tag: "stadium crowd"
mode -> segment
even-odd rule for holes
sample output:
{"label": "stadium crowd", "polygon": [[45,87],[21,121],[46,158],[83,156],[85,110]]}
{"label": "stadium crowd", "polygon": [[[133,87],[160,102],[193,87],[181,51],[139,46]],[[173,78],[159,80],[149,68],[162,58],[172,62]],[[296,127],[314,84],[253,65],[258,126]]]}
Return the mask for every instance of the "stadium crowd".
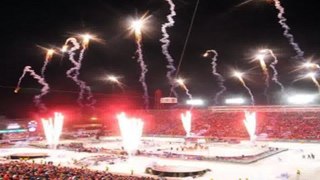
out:
{"label": "stadium crowd", "polygon": [[154,180],[154,178],[150,177],[127,176],[108,173],[108,172],[97,171],[93,171],[85,168],[73,168],[69,167],[55,166],[51,163],[42,164],[30,163],[18,161],[13,161],[6,163],[0,163],[0,179],[7,180],[30,179],[52,179],[75,180],[77,179],[82,180],[111,180],[115,179],[120,180]]}
{"label": "stadium crowd", "polygon": [[[278,139],[290,139],[313,140],[320,140],[320,112],[315,110],[314,111],[310,110],[306,111],[304,110],[288,111],[275,109],[273,110],[269,110],[257,111],[257,121],[256,134],[267,138]],[[249,138],[243,122],[244,118],[244,111],[242,110],[231,111],[227,110],[221,111],[215,111],[198,109],[194,109],[192,112],[192,134],[200,136],[205,136],[215,138]],[[151,135],[184,136],[185,132],[183,128],[180,116],[181,113],[185,113],[185,110],[151,110],[147,112],[146,118],[142,117],[145,123],[144,130],[144,134]],[[109,127],[108,131],[113,132],[113,134],[119,134],[117,122],[111,121],[105,126]]]}

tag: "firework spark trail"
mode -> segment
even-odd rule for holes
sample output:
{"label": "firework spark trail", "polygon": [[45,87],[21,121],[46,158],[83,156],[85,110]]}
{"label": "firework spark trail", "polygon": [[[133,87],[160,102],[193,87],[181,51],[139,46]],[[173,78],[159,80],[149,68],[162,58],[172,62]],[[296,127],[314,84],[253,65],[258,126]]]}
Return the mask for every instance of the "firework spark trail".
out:
{"label": "firework spark trail", "polygon": [[236,7],[240,7],[249,3],[253,1],[254,0],[247,0],[235,6]]}
{"label": "firework spark trail", "polygon": [[257,57],[259,61],[262,71],[265,77],[265,83],[266,87],[264,91],[264,95],[266,96],[268,102],[269,100],[268,89],[270,85],[269,78],[270,80],[270,77],[267,66],[264,60],[264,56],[266,55],[262,54],[261,55],[257,55],[259,56]]}
{"label": "firework spark trail", "polygon": [[192,96],[189,92],[189,89],[185,86],[187,85],[182,85],[182,87],[186,92],[186,93],[190,100],[191,98],[192,100]]}
{"label": "firework spark trail", "polygon": [[277,65],[278,61],[277,57],[275,55],[271,49],[267,49],[267,50],[271,55],[274,60],[269,66],[270,66],[273,71],[272,81],[273,81],[278,85],[280,86],[281,90],[281,92],[284,92],[284,88],[283,84],[279,81],[278,76],[278,72],[275,66]]}
{"label": "firework spark trail", "polygon": [[249,87],[248,87],[243,79],[241,74],[236,74],[236,76],[242,84],[246,89],[248,92],[250,96],[252,105],[255,105],[255,102],[253,94]]}
{"label": "firework spark trail", "polygon": [[278,14],[279,24],[281,25],[284,30],[283,35],[288,39],[290,44],[294,49],[296,51],[297,55],[300,60],[304,60],[304,52],[300,49],[299,45],[295,42],[294,37],[289,31],[290,31],[290,27],[286,24],[286,20],[287,20],[284,16],[285,10],[281,5],[280,0],[274,0],[275,6],[278,11],[279,11]]}
{"label": "firework spark trail", "polygon": [[311,78],[314,83],[317,87],[320,94],[320,84],[319,83],[313,75]]}
{"label": "firework spark trail", "polygon": [[75,50],[76,52],[79,48],[80,50],[80,43],[74,38],[68,38],[65,43],[64,48],[69,43],[73,44],[73,47],[68,51],[67,51],[69,55],[69,59],[74,66],[75,67],[70,68],[66,73],[68,78],[71,78],[80,88],[79,96],[78,97],[78,101],[79,105],[83,106],[82,100],[83,100],[85,92],[87,91],[88,93],[87,101],[88,100],[92,103],[88,105],[91,106],[94,104],[94,103],[96,101],[92,100],[92,97],[91,88],[87,86],[85,82],[79,79],[80,72],[79,71],[81,67],[81,63],[83,58],[83,55],[85,50],[85,46],[83,46],[83,48],[80,53],[78,62],[75,59]]}
{"label": "firework spark trail", "polygon": [[185,90],[187,95],[189,98],[190,99],[192,99],[192,95],[189,93],[189,90],[186,86],[183,79],[177,79],[176,81],[176,85],[177,84]]}
{"label": "firework spark trail", "polygon": [[175,90],[175,84],[173,76],[176,69],[174,65],[174,60],[170,54],[168,49],[170,44],[169,35],[166,28],[173,27],[175,22],[173,18],[176,14],[175,9],[175,4],[171,1],[173,0],[166,0],[170,6],[170,13],[167,17],[168,22],[163,24],[161,28],[163,38],[159,40],[164,44],[160,47],[162,47],[162,52],[165,56],[168,62],[168,65],[166,66],[168,70],[166,75],[168,79],[171,86],[170,92],[171,91],[174,95],[176,97],[177,97],[177,93]]}
{"label": "firework spark trail", "polygon": [[32,70],[31,66],[25,66],[22,76],[19,79],[17,86],[15,90],[15,93],[18,93],[23,78],[25,77],[26,73],[30,73],[30,77],[31,76],[38,81],[38,83],[42,85],[41,92],[39,95],[34,96],[34,102],[37,107],[42,111],[46,111],[47,110],[46,106],[42,103],[41,99],[44,95],[48,94],[48,93],[50,89],[49,84],[45,81],[46,80],[34,72],[34,70]]}
{"label": "firework spark trail", "polygon": [[48,51],[47,49],[46,57],[43,65],[41,69],[41,75],[44,79],[45,78],[45,74],[44,76],[46,68],[54,53],[54,50],[50,49]]}
{"label": "firework spark trail", "polygon": [[139,77],[139,82],[141,82],[144,91],[144,95],[143,95],[145,107],[147,110],[149,107],[149,101],[148,88],[145,79],[146,74],[148,71],[148,70],[143,58],[142,47],[142,42],[141,44],[142,38],[142,34],[141,29],[143,25],[143,20],[144,20],[143,18],[139,20],[134,22],[132,26],[133,30],[134,29],[136,44],[137,44],[137,48],[136,53],[138,57],[137,60],[138,64],[139,63],[141,70],[140,79]]}
{"label": "firework spark trail", "polygon": [[251,90],[250,89],[243,80],[241,81],[243,85],[247,90],[250,96],[252,103],[252,105],[255,105],[255,102],[253,94]]}
{"label": "firework spark trail", "polygon": [[211,65],[212,63],[212,74],[217,77],[218,81],[218,86],[219,86],[221,90],[220,91],[216,93],[215,98],[215,104],[218,104],[218,99],[227,89],[224,85],[224,81],[225,81],[222,75],[218,73],[216,68],[217,64],[217,59],[218,55],[217,51],[213,50],[207,50],[204,55],[205,57],[209,55],[209,53],[213,53],[212,61]]}

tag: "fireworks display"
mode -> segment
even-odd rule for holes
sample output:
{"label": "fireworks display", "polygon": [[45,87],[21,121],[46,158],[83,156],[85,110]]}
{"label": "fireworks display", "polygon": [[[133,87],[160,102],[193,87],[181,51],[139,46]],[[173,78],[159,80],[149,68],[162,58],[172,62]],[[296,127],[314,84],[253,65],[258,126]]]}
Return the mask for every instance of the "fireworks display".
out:
{"label": "fireworks display", "polygon": [[[84,96],[88,96],[85,98],[88,103],[87,105],[93,108],[93,103],[94,105],[95,101],[92,94],[91,89],[89,86],[87,86],[85,82],[79,79],[80,71],[82,63],[83,57],[83,55],[85,51],[88,46],[89,42],[91,36],[87,35],[83,35],[83,40],[82,45],[83,47],[80,53],[78,61],[75,59],[76,51],[80,49],[81,48],[80,44],[77,40],[76,38],[68,38],[63,46],[61,51],[64,52],[64,51],[68,53],[70,62],[75,66],[71,68],[66,72],[67,77],[70,78],[79,86],[80,90],[78,98],[78,104],[82,106],[83,106]],[[69,48],[68,44],[72,44],[73,46],[74,47]]]}
{"label": "fireworks display", "polygon": [[296,52],[299,59],[302,60],[304,59],[304,53],[299,46],[298,43],[295,42],[294,37],[290,32],[290,28],[286,22],[287,20],[284,16],[285,10],[282,6],[280,2],[280,0],[273,0],[274,2],[275,7],[278,11],[278,15],[277,16],[279,20],[279,24],[281,25],[284,30],[283,35],[288,39],[290,44],[294,49]]}
{"label": "fireworks display", "polygon": [[50,148],[56,149],[56,148],[59,143],[60,137],[63,129],[64,117],[61,113],[54,113],[54,118],[45,119],[41,119],[43,125],[44,133],[46,138],[47,144]]}
{"label": "fireworks display", "polygon": [[[32,9],[33,3],[13,3],[11,14],[4,11],[10,18],[4,18],[3,26],[6,31],[8,44],[3,50],[8,52],[1,57],[7,61],[3,67],[5,74],[0,86],[7,102],[2,103],[1,118],[6,122],[22,117],[42,124],[44,129],[28,128],[22,123],[7,123],[8,127],[2,131],[1,140],[11,142],[2,148],[3,156],[11,158],[44,156],[30,165],[23,162],[11,163],[8,158],[8,167],[24,164],[23,173],[27,172],[35,166],[43,169],[62,168],[73,171],[67,174],[47,172],[48,176],[55,178],[60,176],[86,178],[99,176],[114,179],[139,179],[143,178],[194,179],[273,179],[277,178],[306,179],[319,174],[317,161],[319,148],[301,148],[301,143],[273,143],[273,139],[298,141],[319,140],[319,127],[315,126],[320,103],[320,65],[316,34],[320,28],[314,23],[320,15],[307,13],[319,7],[308,8],[316,4],[298,1],[267,0],[211,1],[164,0],[160,1],[94,1],[89,3],[59,2],[49,3],[39,3]],[[35,61],[39,54],[30,50],[36,43],[45,44],[49,48],[42,52],[40,61]],[[30,95],[35,105],[39,113],[24,104]],[[28,74],[32,77],[31,81],[38,84],[26,91]],[[12,82],[14,75],[20,78],[14,90],[14,98]],[[297,33],[290,28],[291,24],[286,18],[294,20],[291,27],[297,27]],[[24,153],[22,148],[15,150],[16,145],[27,145]],[[97,36],[90,34],[76,34],[80,32],[95,32]],[[102,44],[98,44],[97,37],[104,39]],[[292,61],[294,55],[299,62]],[[293,159],[296,163],[288,166]],[[56,63],[57,56],[62,59]],[[258,49],[257,54],[250,53]],[[230,163],[224,166],[221,162]],[[17,73],[12,75],[19,66]]]}
{"label": "fireworks display", "polygon": [[220,91],[217,92],[215,96],[215,104],[218,104],[218,99],[222,93],[224,93],[227,89],[224,84],[224,79],[222,75],[217,72],[217,63],[216,63],[218,55],[217,51],[213,50],[207,50],[204,54],[204,55],[202,56],[207,57],[211,54],[213,54],[212,61],[212,74],[217,77],[218,87],[219,85]]}
{"label": "fireworks display", "polygon": [[314,83],[318,89],[318,90],[320,94],[320,85],[316,78],[316,73],[312,72],[308,73],[306,76],[307,78],[311,78],[311,79]]}
{"label": "fireworks display", "polygon": [[192,115],[190,111],[188,111],[184,114],[185,113],[181,113],[181,119],[183,126],[184,129],[186,133],[186,137],[190,137],[191,128],[192,120]]}
{"label": "fireworks display", "polygon": [[246,111],[244,112],[245,114],[245,119],[243,121],[247,131],[250,137],[250,141],[253,142],[255,141],[256,137],[256,113],[254,112],[250,112]]}
{"label": "fireworks display", "polygon": [[255,103],[254,97],[252,92],[251,90],[246,84],[243,78],[243,73],[239,72],[235,71],[237,72],[234,72],[234,76],[237,77],[242,84],[248,92],[250,96],[251,100],[251,104],[254,105]]}
{"label": "fireworks display", "polygon": [[320,69],[320,66],[318,64],[310,62],[307,62],[303,64],[303,68],[304,67],[308,69],[315,70],[313,69],[318,70]]}
{"label": "fireworks display", "polygon": [[185,90],[186,94],[189,98],[190,99],[192,99],[192,96],[189,92],[189,90],[185,84],[183,79],[176,79],[176,83]]}
{"label": "fireworks display", "polygon": [[270,64],[271,65],[269,65],[272,70],[273,70],[272,81],[275,81],[273,82],[280,86],[282,94],[284,92],[284,88],[283,84],[279,81],[278,76],[278,72],[276,68],[277,62],[278,64],[278,60],[277,58],[271,49],[262,49],[264,50],[259,51],[263,53],[268,53],[272,56],[273,60]]}
{"label": "fireworks display", "polygon": [[267,66],[265,62],[265,51],[263,50],[261,51],[260,51],[258,55],[256,57],[257,61],[258,59],[262,70],[265,77],[265,87],[266,85],[264,92],[265,97],[266,95],[267,100],[269,99],[268,92],[267,92],[270,85],[269,79],[270,77]]}
{"label": "fireworks display", "polygon": [[137,118],[128,118],[124,112],[121,113],[117,115],[118,123],[119,126],[122,139],[123,146],[124,148],[127,152],[129,156],[133,155],[138,148],[140,143],[141,143],[141,139],[143,132],[143,126],[144,124],[142,120]]}
{"label": "fireworks display", "polygon": [[[72,66],[66,73],[67,77],[74,81],[80,89],[77,101],[80,106],[88,106],[94,109],[95,100],[91,91],[91,87],[84,81],[80,77],[80,72],[84,56],[89,46],[91,40],[96,39],[93,35],[88,34],[84,34],[73,37],[67,39],[59,51],[63,55],[67,54]],[[176,70],[174,59],[170,53],[169,48],[171,44],[171,39],[167,30],[175,26],[176,10],[176,6],[172,0],[165,0],[169,8],[169,12],[166,17],[166,22],[161,25],[161,34],[162,36],[160,40],[162,53],[167,61],[166,66],[166,76],[170,85],[170,97],[172,92],[175,97],[179,97],[174,87],[180,86],[185,92],[189,99],[193,99],[183,79],[175,79],[174,74],[180,66],[181,62]],[[130,29],[134,34],[136,46],[136,51],[137,61],[141,69],[139,80],[143,89],[143,97],[145,109],[149,109],[149,102],[150,98],[148,92],[148,88],[146,80],[146,76],[148,69],[144,59],[144,55],[142,47],[142,37],[146,32],[146,24],[148,19],[151,15],[147,17],[147,13],[140,18],[132,21],[130,25]],[[276,67],[278,64],[278,59],[271,49],[261,49],[254,59],[259,62],[264,78],[265,89],[264,94],[269,102],[269,95],[268,90],[270,87],[270,83],[274,83],[280,87],[283,94],[285,90],[283,85],[278,78],[278,71]],[[53,49],[46,49],[46,54],[44,63],[41,69],[41,76],[35,73],[31,66],[26,66],[14,92],[19,93],[21,82],[27,73],[28,73],[42,85],[41,94],[35,96],[34,101],[37,107],[43,111],[46,110],[46,106],[42,103],[42,97],[48,93],[50,88],[45,78],[45,71],[54,54],[60,54]],[[223,75],[219,73],[219,69],[217,65],[218,55],[220,56],[216,50],[210,49],[202,55],[211,59],[212,75],[216,78],[217,82],[218,90],[214,98],[215,105],[219,105],[221,95],[227,90],[225,83],[226,80]],[[299,59],[304,60],[304,53],[295,41],[294,37],[290,32],[290,28],[287,23],[287,19],[284,17],[285,11],[279,0],[271,0],[270,2],[274,5],[278,13],[279,23],[284,31],[283,34],[288,40],[290,44],[294,49]],[[310,78],[318,88],[320,93],[320,86],[316,76],[320,69],[319,64],[309,61],[304,61],[303,65],[299,69],[307,69],[308,74],[301,78]],[[243,77],[243,73],[235,72],[233,76],[237,77],[243,86],[249,93],[252,105],[255,105],[255,100],[252,91],[247,85]],[[116,76],[109,75],[106,79],[115,84],[121,88],[124,93],[123,85]],[[254,0],[248,0],[236,7],[239,7]],[[303,71],[303,76],[307,73]],[[190,31],[188,31],[188,36],[190,35]],[[272,61],[267,61],[272,58]],[[183,52],[184,54],[185,46]]]}
{"label": "fireworks display", "polygon": [[55,51],[52,49],[48,49],[47,51],[45,60],[43,65],[41,69],[41,75],[44,79],[45,77],[45,72],[47,65],[51,59]]}
{"label": "fireworks display", "polygon": [[165,56],[168,62],[167,66],[166,66],[168,70],[166,75],[168,79],[171,86],[171,90],[170,90],[177,98],[177,94],[175,90],[175,84],[173,76],[176,69],[174,65],[174,60],[172,56],[170,55],[169,50],[170,41],[168,31],[167,33],[167,28],[172,27],[174,26],[174,22],[175,23],[173,18],[176,14],[175,9],[175,4],[171,1],[173,0],[166,0],[170,6],[170,13],[167,17],[168,22],[163,24],[161,28],[162,34],[162,39],[160,40],[163,44],[162,45],[162,52]]}
{"label": "fireworks display", "polygon": [[16,89],[13,91],[16,93],[18,93],[21,88],[20,86],[23,79],[27,73],[29,73],[31,77],[32,77],[37,80],[37,82],[43,86],[41,89],[41,93],[38,95],[34,96],[34,102],[37,107],[42,111],[46,111],[47,110],[46,106],[42,103],[42,100],[41,100],[44,95],[48,94],[48,93],[50,89],[49,85],[45,80],[44,78],[37,74],[35,72],[31,67],[32,66],[26,66],[23,71],[23,73],[19,79]]}
{"label": "fireworks display", "polygon": [[112,75],[111,75],[107,77],[107,81],[108,80],[117,84],[121,84],[120,83],[117,77]]}
{"label": "fireworks display", "polygon": [[141,70],[141,72],[139,80],[142,85],[144,92],[144,97],[143,95],[145,107],[147,110],[149,107],[149,99],[147,83],[146,82],[145,77],[148,70],[143,58],[142,47],[142,31],[145,19],[144,15],[143,17],[137,20],[133,21],[132,22],[130,28],[134,31],[137,48],[136,52],[138,57],[137,60],[138,64],[139,63]]}
{"label": "fireworks display", "polygon": [[108,77],[107,75],[107,81],[111,81],[109,82],[114,83],[123,91],[124,91],[124,84],[119,81],[119,78],[113,75],[109,75]]}
{"label": "fireworks display", "polygon": [[35,73],[31,66],[25,66],[25,67],[16,87],[14,91],[16,93],[18,93],[21,88],[20,86],[22,81],[26,74],[26,73],[30,73],[31,76],[38,81],[38,83],[42,85],[41,92],[39,95],[35,95],[34,98],[34,102],[37,108],[38,107],[43,112],[47,110],[47,109],[44,103],[42,103],[42,97],[47,94],[49,93],[50,88],[48,83],[46,82],[45,77],[45,71],[48,63],[51,59],[55,51],[52,49],[47,49],[47,51],[44,63],[41,69],[41,76]]}

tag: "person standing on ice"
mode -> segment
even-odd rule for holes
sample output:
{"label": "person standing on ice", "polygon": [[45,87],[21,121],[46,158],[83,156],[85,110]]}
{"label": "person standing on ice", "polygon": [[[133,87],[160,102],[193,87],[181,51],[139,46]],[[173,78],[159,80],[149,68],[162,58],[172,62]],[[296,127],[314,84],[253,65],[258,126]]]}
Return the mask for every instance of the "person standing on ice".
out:
{"label": "person standing on ice", "polygon": [[302,172],[298,169],[296,173],[298,178],[299,176],[300,178],[301,173]]}

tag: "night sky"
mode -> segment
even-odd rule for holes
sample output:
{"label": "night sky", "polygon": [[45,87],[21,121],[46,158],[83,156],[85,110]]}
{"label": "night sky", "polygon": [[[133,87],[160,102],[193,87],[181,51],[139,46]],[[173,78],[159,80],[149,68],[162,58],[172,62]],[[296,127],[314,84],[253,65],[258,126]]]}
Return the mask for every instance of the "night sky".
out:
{"label": "night sky", "polygon": [[[22,90],[17,94],[12,93],[25,66],[30,64],[39,74],[46,53],[39,46],[50,48],[61,47],[66,38],[81,33],[90,33],[95,35],[103,41],[97,42],[91,41],[83,62],[80,78],[86,81],[91,87],[97,102],[97,106],[108,103],[112,103],[112,99],[123,94],[119,88],[102,79],[108,74],[114,74],[122,76],[121,80],[126,86],[127,97],[131,97],[136,103],[143,102],[142,97],[143,90],[139,82],[140,68],[135,59],[136,46],[133,35],[128,31],[128,22],[130,18],[139,17],[147,12],[151,16],[147,24],[148,30],[143,35],[143,48],[144,58],[149,70],[146,76],[151,101],[156,89],[161,89],[164,95],[168,97],[170,88],[166,75],[166,60],[161,51],[161,24],[167,22],[166,17],[169,13],[169,6],[165,0],[86,0],[81,1],[71,0],[37,0],[33,1],[11,0],[4,0],[0,8],[0,18],[2,33],[2,43],[0,57],[0,70],[1,74],[0,83],[0,114],[15,117],[27,116],[30,111],[37,112],[32,101],[34,95],[38,94],[41,87],[31,76],[26,76],[22,83]],[[248,97],[247,93],[236,78],[232,77],[231,70],[235,68],[246,72],[246,83],[252,90],[259,105],[268,104],[263,93],[265,87],[263,75],[257,62],[250,62],[254,56],[256,51],[262,48],[271,48],[280,60],[277,66],[279,73],[279,79],[285,86],[288,91],[299,92],[312,92],[317,93],[317,89],[310,79],[293,82],[301,72],[293,70],[302,62],[294,58],[295,52],[283,35],[283,30],[278,23],[277,12],[272,1],[255,0],[242,6],[236,6],[244,1],[237,0],[200,0],[199,6],[185,54],[180,69],[179,76],[186,78],[186,84],[193,96],[204,98],[212,105],[215,93],[219,90],[216,79],[212,74],[211,60],[201,56],[208,49],[214,49],[219,53],[217,70],[226,78],[225,84],[228,90],[223,94],[222,98],[236,94]],[[318,12],[320,5],[316,0],[282,0],[281,4],[285,9],[285,16],[297,43],[305,53],[305,59],[312,58],[316,63],[320,55],[320,13]],[[46,77],[53,91],[42,99],[49,108],[68,106],[79,107],[76,103],[78,88],[74,82],[66,77],[65,72],[72,66],[67,57],[54,56],[47,68]],[[181,54],[190,23],[196,0],[173,0],[176,5],[175,27],[168,29],[171,42],[169,49],[177,65]],[[271,98],[269,104],[279,104],[279,87],[272,83],[268,92]],[[182,89],[178,87],[179,101],[184,101],[187,97]]]}

